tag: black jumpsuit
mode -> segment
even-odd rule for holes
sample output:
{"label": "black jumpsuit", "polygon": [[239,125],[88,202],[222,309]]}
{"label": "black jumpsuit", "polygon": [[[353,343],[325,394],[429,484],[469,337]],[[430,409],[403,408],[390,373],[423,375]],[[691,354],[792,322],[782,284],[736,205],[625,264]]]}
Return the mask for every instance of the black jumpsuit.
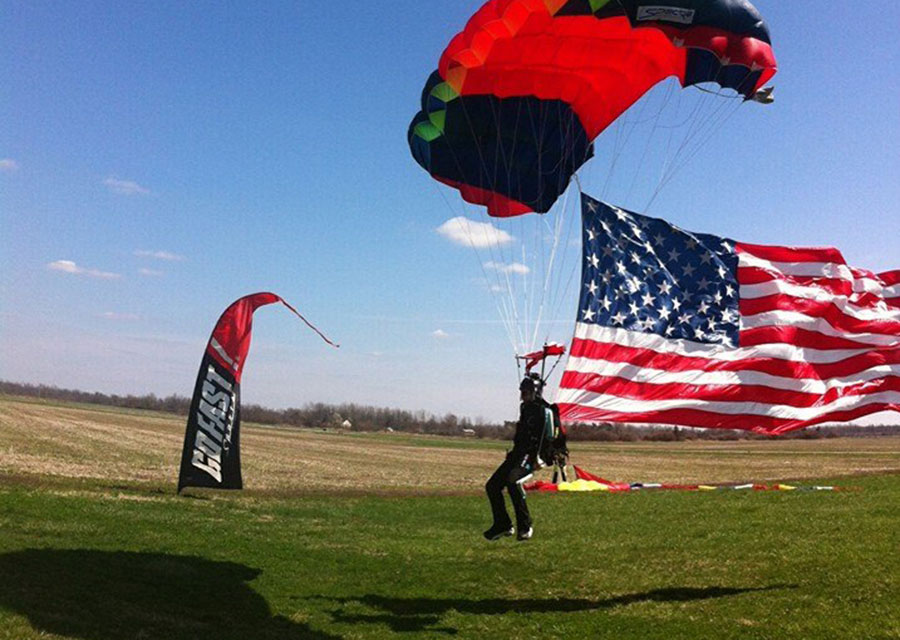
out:
{"label": "black jumpsuit", "polygon": [[493,514],[493,528],[508,529],[512,524],[505,506],[502,490],[506,488],[510,496],[516,516],[516,526],[519,531],[524,531],[531,527],[532,522],[528,509],[522,484],[531,478],[536,468],[536,460],[541,441],[545,418],[543,401],[537,399],[530,402],[523,402],[520,406],[520,418],[517,424],[512,451],[508,453],[506,458],[488,480],[485,486]]}

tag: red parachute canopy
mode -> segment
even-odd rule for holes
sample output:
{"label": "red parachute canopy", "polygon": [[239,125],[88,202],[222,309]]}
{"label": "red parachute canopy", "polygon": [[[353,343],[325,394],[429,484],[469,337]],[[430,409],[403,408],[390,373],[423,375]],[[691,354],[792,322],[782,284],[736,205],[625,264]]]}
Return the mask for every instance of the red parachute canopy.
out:
{"label": "red parachute canopy", "polygon": [[465,201],[485,205],[492,216],[512,216],[531,211],[546,212],[566,188],[572,175],[593,155],[592,141],[653,86],[672,76],[684,87],[711,82],[751,99],[777,71],[768,30],[759,12],[746,0],[680,0],[660,6],[640,0],[488,0],[451,41],[422,93],[422,109],[412,121],[408,138],[413,156],[434,178],[459,190]]}

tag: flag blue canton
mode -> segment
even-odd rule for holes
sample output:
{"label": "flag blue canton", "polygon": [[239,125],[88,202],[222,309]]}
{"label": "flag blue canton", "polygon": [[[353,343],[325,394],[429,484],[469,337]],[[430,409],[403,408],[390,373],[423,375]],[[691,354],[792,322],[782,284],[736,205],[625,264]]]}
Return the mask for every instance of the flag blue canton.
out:
{"label": "flag blue canton", "polygon": [[687,232],[664,221],[614,207],[582,195],[584,268],[578,321],[707,344],[720,344],[730,347],[738,347],[740,318],[737,274],[738,260],[734,241],[712,235]]}

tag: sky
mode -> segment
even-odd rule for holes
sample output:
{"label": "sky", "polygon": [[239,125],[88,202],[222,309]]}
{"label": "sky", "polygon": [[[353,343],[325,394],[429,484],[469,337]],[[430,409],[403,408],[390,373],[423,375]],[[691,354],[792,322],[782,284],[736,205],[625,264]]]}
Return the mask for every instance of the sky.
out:
{"label": "sky", "polygon": [[[438,230],[461,212],[478,220],[475,208],[461,208],[457,192],[438,186],[411,158],[405,137],[423,85],[444,47],[481,3],[363,2],[54,2],[6,0],[0,11],[0,379],[111,393],[191,394],[201,354],[217,317],[237,297],[271,290],[288,300],[342,348],[332,350],[283,308],[258,310],[242,388],[244,401],[280,408],[315,402],[351,402],[495,420],[515,418],[518,372],[485,275],[485,258]],[[770,28],[779,65],[773,106],[745,105],[711,136],[652,204],[652,213],[690,229],[762,244],[838,246],[849,263],[879,272],[900,267],[900,46],[896,38],[900,4],[885,0],[855,3],[755,0]],[[644,166],[624,159],[609,183],[611,129],[597,142],[598,154],[581,172],[585,191],[640,210],[648,199],[631,188]],[[552,339],[567,341],[574,324],[578,291],[561,292]]]}

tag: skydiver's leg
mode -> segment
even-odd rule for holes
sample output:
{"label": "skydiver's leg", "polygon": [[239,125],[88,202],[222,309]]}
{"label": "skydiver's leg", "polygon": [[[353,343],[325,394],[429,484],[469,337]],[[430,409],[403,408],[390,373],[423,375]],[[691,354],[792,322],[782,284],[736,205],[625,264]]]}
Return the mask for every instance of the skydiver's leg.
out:
{"label": "skydiver's leg", "polygon": [[507,475],[506,480],[507,489],[515,511],[517,530],[521,532],[528,530],[532,523],[526,500],[525,492],[523,487],[524,483],[533,477],[533,466],[528,455],[515,457]]}
{"label": "skydiver's leg", "polygon": [[505,503],[502,491],[507,482],[511,467],[511,461],[508,457],[496,470],[488,480],[485,486],[486,491],[491,507],[493,518],[493,529],[508,529],[513,525],[506,509]]}

